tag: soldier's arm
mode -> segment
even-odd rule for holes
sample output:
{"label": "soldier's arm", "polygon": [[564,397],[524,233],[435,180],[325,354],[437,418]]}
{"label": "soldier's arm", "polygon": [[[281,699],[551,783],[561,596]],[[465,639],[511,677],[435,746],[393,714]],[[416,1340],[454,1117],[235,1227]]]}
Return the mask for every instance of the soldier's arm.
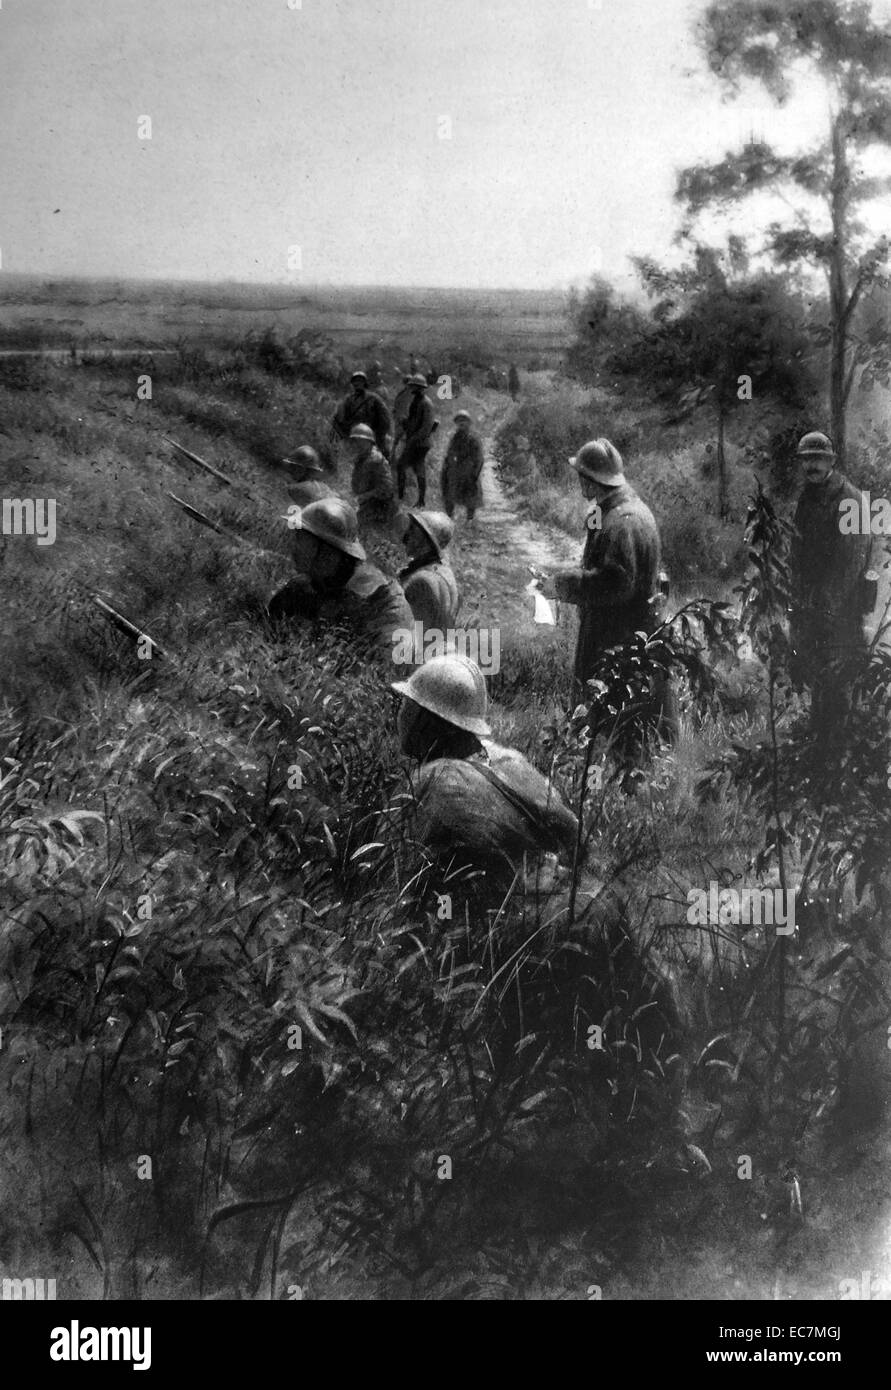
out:
{"label": "soldier's arm", "polygon": [[634,594],[637,580],[637,557],[633,533],[626,529],[614,538],[602,565],[590,568],[570,568],[557,571],[553,576],[554,588],[558,599],[576,604],[596,603],[601,606],[618,606],[627,603]]}

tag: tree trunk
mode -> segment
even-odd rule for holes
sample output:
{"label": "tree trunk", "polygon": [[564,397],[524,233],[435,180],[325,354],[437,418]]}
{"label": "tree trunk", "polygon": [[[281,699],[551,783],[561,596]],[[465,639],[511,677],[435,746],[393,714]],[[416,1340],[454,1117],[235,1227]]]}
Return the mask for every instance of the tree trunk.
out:
{"label": "tree trunk", "polygon": [[829,266],[830,312],[830,427],[840,469],[845,467],[846,422],[845,378],[846,374],[848,337],[846,267],[847,235],[847,217],[850,177],[841,112],[833,119],[832,132],[833,167],[831,185],[832,243]]}
{"label": "tree trunk", "polygon": [[729,508],[725,448],[725,414],[724,403],[719,391],[716,404],[717,412],[717,454],[719,515],[722,520],[726,520],[729,514]]}

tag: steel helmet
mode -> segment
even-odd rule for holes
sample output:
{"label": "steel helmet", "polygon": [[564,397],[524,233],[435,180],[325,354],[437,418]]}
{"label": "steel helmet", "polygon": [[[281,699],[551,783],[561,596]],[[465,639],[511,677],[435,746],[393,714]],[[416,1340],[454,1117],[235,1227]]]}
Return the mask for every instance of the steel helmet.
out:
{"label": "steel helmet", "polygon": [[357,381],[360,381],[367,386],[368,382],[367,376],[364,371],[359,370],[354,372],[353,372],[350,378],[350,382],[353,383]]}
{"label": "steel helmet", "polygon": [[419,510],[409,510],[408,516],[425,534],[432,543],[440,559],[452,539],[454,531],[454,524],[446,514],[438,512]]}
{"label": "steel helmet", "polygon": [[607,438],[601,438],[587,443],[580,449],[578,454],[569,460],[570,466],[585,477],[606,486],[616,486],[625,483],[622,455]]}
{"label": "steel helmet", "polygon": [[293,507],[286,518],[291,529],[306,531],[325,543],[358,560],[364,560],[367,555],[358,538],[358,522],[356,512],[349,504],[338,498],[327,498],[309,504],[305,508]]}
{"label": "steel helmet", "polygon": [[462,420],[471,421],[471,414],[466,410],[462,409],[457,412],[454,417],[455,422]]}
{"label": "steel helmet", "polygon": [[306,470],[320,473],[324,471],[317,452],[310,446],[303,445],[298,448],[292,456],[283,461],[287,464],[300,467]]}
{"label": "steel helmet", "polygon": [[427,379],[422,373],[419,372],[411,375],[409,384],[412,386],[419,386],[426,389],[428,384]]}
{"label": "steel helmet", "polygon": [[804,435],[797,446],[797,456],[802,457],[814,456],[835,457],[835,452],[831,440],[827,435],[819,432],[811,432]]}
{"label": "steel helmet", "polygon": [[430,659],[415,671],[407,681],[393,683],[392,688],[401,695],[452,725],[482,737],[488,736],[492,731],[486,721],[487,699],[485,681],[480,668],[470,659],[456,653],[448,653]]}
{"label": "steel helmet", "polygon": [[372,429],[366,424],[361,423],[354,426],[351,430],[349,437],[350,440],[363,440],[375,443],[375,435]]}

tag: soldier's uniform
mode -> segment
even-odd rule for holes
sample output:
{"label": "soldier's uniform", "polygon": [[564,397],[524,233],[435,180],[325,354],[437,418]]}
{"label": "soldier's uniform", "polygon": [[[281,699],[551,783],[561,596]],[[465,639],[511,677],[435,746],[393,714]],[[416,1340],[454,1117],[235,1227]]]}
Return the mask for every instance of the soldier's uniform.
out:
{"label": "soldier's uniform", "polygon": [[360,396],[351,391],[339,405],[332,420],[332,429],[342,441],[348,440],[352,430],[356,425],[365,424],[373,430],[377,447],[385,455],[388,451],[388,443],[391,427],[390,413],[382,400],[374,392],[366,391]]}
{"label": "soldier's uniform", "polygon": [[[593,677],[596,664],[607,650],[630,641],[636,631],[653,632],[661,621],[658,605],[661,550],[657,525],[651,512],[626,481],[611,489],[600,503],[600,527],[588,526],[581,568],[558,571],[553,578],[557,597],[579,608],[579,628],[574,670],[578,698],[586,697],[585,683]],[[669,737],[676,735],[676,708],[668,674],[654,677],[649,696],[629,707],[625,715],[634,713]],[[630,732],[616,739],[628,759],[635,759],[639,751],[639,737]],[[593,507],[589,519],[597,514]]]}
{"label": "soldier's uniform", "polygon": [[313,502],[336,495],[330,486],[316,478],[308,478],[303,481],[288,484],[287,491],[290,502],[303,508]]}
{"label": "soldier's uniform", "polygon": [[396,510],[392,472],[387,459],[375,446],[363,457],[358,458],[354,461],[351,479],[351,491],[358,500],[357,511],[360,527],[375,526],[387,526],[394,518]]}
{"label": "soldier's uniform", "polygon": [[431,560],[424,558],[413,562],[400,571],[399,578],[415,619],[423,623],[425,631],[434,628],[442,633],[455,626],[460,598],[457,583],[452,567],[443,560]]}
{"label": "soldier's uniform", "polygon": [[412,469],[416,478],[418,490],[418,506],[423,507],[426,494],[426,458],[431,446],[432,436],[437,424],[432,403],[423,391],[414,391],[404,426],[404,443],[397,460],[398,497],[404,497],[408,471]]}
{"label": "soldier's uniform", "polygon": [[571,859],[579,825],[550,782],[517,751],[484,739],[481,752],[465,759],[441,758],[422,765],[412,783],[416,801],[416,832],[423,843],[437,856],[452,852],[491,873],[505,866],[515,871],[525,854],[535,856],[549,850]]}
{"label": "soldier's uniform", "polygon": [[483,445],[479,437],[472,432],[456,430],[451,438],[443,465],[441,476],[441,489],[445,511],[451,516],[458,504],[466,507],[468,521],[472,520],[476,510],[482,503],[482,494],[480,480],[484,465]]}
{"label": "soldier's uniform", "polygon": [[356,638],[383,653],[392,656],[394,648],[394,631],[411,631],[412,613],[401,587],[396,580],[387,578],[377,567],[367,562],[360,562],[343,588],[334,593],[318,589],[306,575],[297,576],[275,595],[269,605],[270,617],[277,619],[282,617],[319,624],[346,624]]}
{"label": "soldier's uniform", "polygon": [[871,536],[840,532],[840,504],[847,500],[856,501],[859,517],[862,493],[841,473],[834,470],[823,484],[805,484],[796,507],[790,559],[791,600],[790,633],[794,656],[793,673],[811,689],[811,726],[814,733],[828,741],[836,734],[849,705],[849,686],[841,667],[866,651],[863,618],[872,606],[864,576],[870,564]]}

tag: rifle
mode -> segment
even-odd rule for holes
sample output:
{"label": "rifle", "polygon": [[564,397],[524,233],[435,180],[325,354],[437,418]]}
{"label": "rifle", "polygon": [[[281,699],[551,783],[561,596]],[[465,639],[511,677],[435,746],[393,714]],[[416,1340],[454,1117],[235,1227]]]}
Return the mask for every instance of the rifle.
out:
{"label": "rifle", "polygon": [[233,480],[198,456],[167,436],[161,436],[168,443],[179,453],[198,465],[226,486],[233,486]]}
{"label": "rifle", "polygon": [[152,656],[156,653],[167,659],[170,659],[164,649],[147,633],[131,622],[104,600],[96,592],[90,592],[89,597],[95,607],[117,628],[135,641],[148,641],[152,648]]}
{"label": "rifle", "polygon": [[287,558],[282,552],[270,550],[260,546],[244,537],[228,531],[212,519],[168,490],[166,495],[192,519],[214,531],[231,544],[254,551],[256,553],[273,557],[279,560]]}
{"label": "rifle", "polygon": [[247,542],[227,531],[216,522],[193,506],[168,490],[165,494],[194,520],[211,529],[231,542],[238,544],[248,544]]}

